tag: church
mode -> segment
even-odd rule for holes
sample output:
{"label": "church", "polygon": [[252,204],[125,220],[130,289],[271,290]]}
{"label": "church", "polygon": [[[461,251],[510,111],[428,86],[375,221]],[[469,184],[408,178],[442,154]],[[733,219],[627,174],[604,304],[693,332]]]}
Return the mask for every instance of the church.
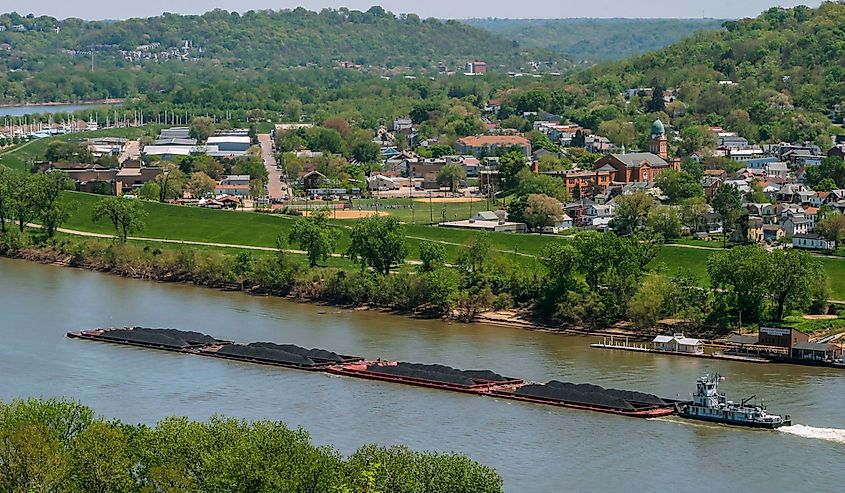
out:
{"label": "church", "polygon": [[606,171],[610,173],[612,182],[622,184],[641,182],[653,183],[662,172],[669,169],[680,170],[680,160],[676,158],[670,158],[668,154],[668,140],[666,136],[664,124],[658,119],[652,124],[650,136],[648,142],[649,152],[610,154],[599,159],[594,165],[596,171]]}

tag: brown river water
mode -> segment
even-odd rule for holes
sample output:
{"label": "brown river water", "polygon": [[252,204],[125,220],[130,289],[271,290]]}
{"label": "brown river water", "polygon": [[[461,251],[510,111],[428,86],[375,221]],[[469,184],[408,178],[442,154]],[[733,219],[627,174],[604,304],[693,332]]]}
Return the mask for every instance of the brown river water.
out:
{"label": "brown river water", "polygon": [[[768,365],[589,349],[598,338],[544,333],[495,326],[453,324],[368,312],[358,312],[188,286],[139,281],[103,274],[0,258],[0,399],[64,396],[81,401],[105,417],[151,424],[170,414],[203,420],[216,413],[240,418],[280,420],[307,429],[316,443],[333,445],[345,454],[367,443],[404,444],[419,450],[456,451],[498,470],[508,492],[707,490],[712,491],[842,491],[845,481],[845,371],[785,365]],[[133,325],[190,329],[240,341],[268,341],[329,349],[340,353],[427,363],[441,363],[465,369],[490,369],[505,375],[540,381],[553,379],[650,392],[666,397],[689,396],[697,377],[711,370],[727,376],[721,388],[734,400],[757,393],[772,412],[790,413],[796,425],[779,431],[760,431],[665,418],[645,420],[284,369],[67,339],[65,331],[115,325]]]}

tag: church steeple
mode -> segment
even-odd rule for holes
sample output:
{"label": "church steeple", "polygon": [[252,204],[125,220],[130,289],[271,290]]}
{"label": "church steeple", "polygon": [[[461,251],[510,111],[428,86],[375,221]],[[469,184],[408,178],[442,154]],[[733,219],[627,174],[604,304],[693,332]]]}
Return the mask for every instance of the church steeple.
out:
{"label": "church steeple", "polygon": [[669,160],[668,151],[668,139],[666,138],[664,125],[661,120],[657,119],[652,125],[651,130],[651,134],[648,142],[649,152],[654,154],[665,160]]}

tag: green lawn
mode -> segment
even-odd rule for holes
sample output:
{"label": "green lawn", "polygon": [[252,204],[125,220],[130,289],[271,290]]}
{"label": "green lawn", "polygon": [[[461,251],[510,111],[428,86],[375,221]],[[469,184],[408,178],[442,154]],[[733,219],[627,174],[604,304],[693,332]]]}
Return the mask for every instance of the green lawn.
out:
{"label": "green lawn", "polygon": [[[493,204],[483,201],[455,203],[439,203],[416,197],[412,199],[406,198],[370,199],[357,199],[352,201],[352,209],[374,210],[378,209],[396,217],[407,224],[426,225],[435,224],[444,221],[466,220],[476,213],[498,208]],[[316,208],[334,205],[338,206],[342,205],[349,206],[347,202],[307,201],[308,208]],[[306,207],[306,201],[295,201],[290,204],[300,207]]]}
{"label": "green lawn", "polygon": [[[275,247],[278,235],[287,236],[295,218],[289,216],[244,212],[214,210],[145,202],[144,206],[148,212],[145,229],[134,236],[143,237],[267,247]],[[668,275],[684,274],[693,276],[703,284],[707,283],[706,262],[708,257],[719,251],[688,248],[666,245],[651,266]],[[466,230],[416,225],[405,225],[410,259],[419,259],[419,244],[424,241],[442,241],[447,251],[447,262],[454,262],[466,244],[481,233]],[[570,241],[562,236],[503,233],[489,233],[488,237],[494,250],[508,254],[516,261],[530,265],[545,246],[553,242]],[[110,234],[114,232],[107,222],[93,223],[91,217],[94,204],[103,197],[69,191],[65,197],[72,204],[73,212],[64,226],[71,229]],[[845,300],[845,259],[834,257],[819,258],[831,282],[833,300]],[[330,221],[330,224],[342,232],[336,252],[345,251],[349,244],[349,231],[354,221]]]}
{"label": "green lawn", "polygon": [[13,169],[24,171],[30,171],[32,161],[43,160],[49,143],[55,140],[65,141],[101,137],[119,137],[133,139],[146,135],[157,135],[160,126],[151,125],[143,127],[107,129],[89,132],[82,132],[62,135],[30,141],[12,148],[0,151],[0,164]]}

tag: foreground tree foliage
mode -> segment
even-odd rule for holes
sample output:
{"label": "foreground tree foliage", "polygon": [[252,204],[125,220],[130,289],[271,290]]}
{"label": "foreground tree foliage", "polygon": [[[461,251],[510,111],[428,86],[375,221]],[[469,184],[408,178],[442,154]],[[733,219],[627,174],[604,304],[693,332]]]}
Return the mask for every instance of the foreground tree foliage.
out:
{"label": "foreground tree foliage", "polygon": [[392,216],[372,216],[359,220],[354,226],[350,235],[351,241],[347,254],[351,259],[360,263],[363,268],[371,268],[379,274],[388,275],[393,267],[402,263],[407,255],[407,248],[405,244],[404,229],[398,219]]}
{"label": "foreground tree foliage", "polygon": [[115,228],[116,235],[116,239],[121,242],[125,243],[131,233],[141,230],[144,226],[144,219],[147,215],[142,203],[137,200],[133,200],[117,197],[108,197],[98,202],[95,206],[92,213],[92,221],[97,222],[103,219],[108,219]]}
{"label": "foreground tree foliage", "polygon": [[502,480],[495,471],[456,454],[418,453],[404,447],[365,446],[345,459],[334,448],[314,446],[304,429],[292,430],[280,422],[260,421],[253,423],[215,416],[206,422],[196,422],[183,418],[166,418],[153,427],[126,424],[95,417],[91,409],[69,400],[31,400],[0,403],[0,491],[18,493],[38,491],[133,493],[191,491],[310,492],[376,492],[415,493],[421,491],[465,493],[493,493],[502,491]]}
{"label": "foreground tree foliage", "polygon": [[334,251],[340,232],[336,229],[328,225],[328,211],[320,210],[306,217],[300,218],[293,225],[288,238],[290,242],[296,244],[307,252],[310,267],[314,267],[321,261],[326,262]]}

